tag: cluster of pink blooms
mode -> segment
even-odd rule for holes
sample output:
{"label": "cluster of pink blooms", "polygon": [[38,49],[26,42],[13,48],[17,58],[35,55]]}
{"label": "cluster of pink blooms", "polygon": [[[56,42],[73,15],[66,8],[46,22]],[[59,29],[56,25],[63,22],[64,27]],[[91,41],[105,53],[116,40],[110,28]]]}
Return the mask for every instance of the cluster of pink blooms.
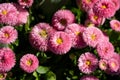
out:
{"label": "cluster of pink blooms", "polygon": [[75,15],[69,10],[58,10],[53,16],[52,21],[52,25],[51,25],[47,23],[42,22],[38,24],[33,27],[30,33],[29,39],[32,46],[41,51],[51,51],[56,54],[61,54],[59,55],[66,54],[72,47],[75,48],[83,48],[87,46],[83,39],[82,34],[84,32],[85,28],[84,26],[79,24],[75,23]]}
{"label": "cluster of pink blooms", "polygon": [[[90,74],[94,72],[98,68],[104,71],[108,74],[116,75],[120,74],[120,56],[116,51],[115,53],[114,47],[110,41],[109,42],[109,37],[103,31],[99,29],[98,25],[103,25],[106,19],[109,19],[115,15],[116,11],[120,9],[120,1],[118,0],[76,0],[77,4],[81,10],[86,11],[87,15],[87,18],[84,25],[76,23],[75,22],[75,15],[69,10],[59,10],[55,12],[52,18],[51,24],[43,22],[41,22],[35,25],[32,29],[29,35],[29,40],[31,45],[35,48],[40,51],[50,51],[54,53],[55,54],[62,55],[67,53],[72,49],[70,48],[80,49],[84,48],[87,46],[91,47],[95,49],[96,49],[98,56],[97,56],[92,52],[86,52],[80,55],[79,59],[78,60],[78,64],[79,70],[83,73],[88,75],[83,76],[80,80],[99,80],[98,78],[91,75]],[[28,11],[24,8],[27,7],[31,7],[33,3],[33,0],[18,0],[19,5],[15,3],[4,3],[0,4],[0,22],[1,24],[5,24],[7,26],[3,26],[0,30],[0,43],[5,44],[9,44],[13,43],[17,39],[18,35],[17,31],[13,26],[19,25],[27,23],[27,19],[29,15]],[[10,71],[15,65],[16,60],[15,58],[15,54],[10,48],[2,47],[4,48],[0,48],[0,74],[1,74],[6,77],[6,72]],[[20,68],[24,70],[25,72],[30,73],[31,73],[37,69],[39,65],[39,61],[37,57],[33,54],[29,53],[23,56],[20,60]],[[114,19],[110,21],[110,26],[113,30],[118,31],[120,31],[120,21]]]}
{"label": "cluster of pink blooms", "polygon": [[[118,0],[76,0],[76,2],[79,8],[87,13],[87,18],[85,22],[85,24],[88,26],[92,26],[90,25],[94,26],[93,25],[97,27],[98,26],[104,24],[105,20],[108,19],[112,18],[115,14],[117,10],[118,11],[120,8],[120,1]],[[118,31],[119,31],[119,26],[120,28],[119,23],[118,21],[111,21],[111,23],[110,23],[113,30]]]}
{"label": "cluster of pink blooms", "polygon": [[[120,59],[120,55],[115,52],[114,51],[114,47],[110,41],[109,42],[109,37],[107,36],[105,32],[102,31],[98,28],[94,26],[97,24],[102,24],[101,21],[102,21],[106,18],[100,17],[97,22],[96,20],[94,25],[88,27],[85,25],[75,23],[75,17],[73,13],[69,10],[58,10],[53,16],[51,25],[47,23],[42,22],[34,26],[31,31],[29,37],[30,42],[33,47],[41,51],[51,51],[55,54],[59,54],[60,55],[68,53],[71,48],[75,48],[79,49],[84,48],[87,46],[94,48],[95,48],[98,54],[99,60],[98,59],[94,54],[90,52],[86,52],[83,54],[81,54],[78,60],[78,66],[81,72],[86,74],[90,74],[95,71],[98,67],[98,65],[100,69],[105,71],[107,73],[114,74],[118,74],[120,71],[120,64],[119,66]],[[93,16],[94,15],[93,12],[92,12]],[[118,24],[116,23],[115,23],[116,25]],[[100,19],[100,23],[99,21]],[[92,18],[91,19],[92,21]],[[93,21],[94,23],[94,20]]]}
{"label": "cluster of pink blooms", "polygon": [[15,3],[1,3],[0,6],[0,22],[1,24],[12,25],[13,26],[27,23],[27,19],[29,15],[28,11],[24,8],[21,8],[23,7]]}
{"label": "cluster of pink blooms", "polygon": [[[19,4],[15,3],[1,3],[0,6],[0,24],[6,25],[0,28],[0,44],[6,45],[7,43],[7,46],[4,46],[0,47],[0,80],[5,80],[6,76],[7,76],[7,72],[11,70],[15,65],[16,61],[16,57],[14,52],[8,47],[8,44],[14,43],[18,37],[18,33],[14,26],[23,24],[27,23],[28,18],[29,14],[27,10],[23,7],[30,7],[32,5],[33,1],[34,0],[18,0]],[[24,70],[25,72],[30,73],[31,73],[37,69],[39,65],[39,61],[35,55],[33,54],[27,54],[23,56],[20,60],[20,68]]]}

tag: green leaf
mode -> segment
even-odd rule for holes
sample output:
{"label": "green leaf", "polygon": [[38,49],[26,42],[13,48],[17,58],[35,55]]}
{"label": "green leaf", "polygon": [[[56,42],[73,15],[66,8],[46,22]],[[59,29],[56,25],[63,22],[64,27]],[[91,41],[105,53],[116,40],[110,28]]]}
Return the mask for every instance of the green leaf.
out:
{"label": "green leaf", "polygon": [[41,74],[44,74],[48,72],[49,71],[49,67],[39,66],[36,71]]}
{"label": "green leaf", "polygon": [[36,71],[35,72],[34,70],[33,75],[36,79],[34,80],[39,80],[39,79],[38,75]]}
{"label": "green leaf", "polygon": [[51,71],[49,71],[46,75],[46,80],[56,80],[56,75]]}

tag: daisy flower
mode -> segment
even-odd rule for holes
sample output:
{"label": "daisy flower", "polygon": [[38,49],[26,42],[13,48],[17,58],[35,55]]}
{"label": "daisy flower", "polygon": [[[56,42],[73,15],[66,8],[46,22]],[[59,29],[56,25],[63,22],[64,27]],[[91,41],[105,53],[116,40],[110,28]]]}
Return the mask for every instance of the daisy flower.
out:
{"label": "daisy flower", "polygon": [[52,25],[55,29],[60,30],[64,30],[66,27],[68,25],[75,22],[75,17],[73,13],[69,10],[59,10],[55,13],[54,14],[52,18]]}
{"label": "daisy flower", "polygon": [[15,55],[13,51],[9,48],[1,48],[0,51],[0,73],[3,72],[7,72],[11,70],[14,66],[16,61],[15,60]]}
{"label": "daisy flower", "polygon": [[20,60],[20,64],[21,70],[22,68],[25,72],[30,73],[31,73],[37,69],[39,65],[39,61],[35,55],[31,54],[27,54],[23,56]]}
{"label": "daisy flower", "polygon": [[80,5],[82,9],[87,12],[88,11],[93,8],[94,4],[100,0],[77,0],[77,3],[80,8]]}
{"label": "daisy flower", "polygon": [[0,30],[0,43],[7,44],[9,44],[15,42],[16,38],[17,40],[18,34],[16,29],[13,28],[15,27],[9,26],[3,26]]}
{"label": "daisy flower", "polygon": [[60,31],[58,32],[57,32],[50,36],[49,43],[49,47],[50,49],[53,53],[58,54],[60,55],[65,54],[71,49],[72,45],[72,40],[70,36],[68,36],[70,35],[64,32]]}
{"label": "daisy flower", "polygon": [[110,22],[110,26],[113,30],[118,31],[120,31],[120,21],[116,20],[111,20]]}
{"label": "daisy flower", "polygon": [[119,75],[120,73],[120,62],[119,64],[120,60],[120,55],[118,53],[114,53],[114,55],[109,59],[108,60],[108,65],[109,67],[106,71],[107,74],[115,75]]}
{"label": "daisy flower", "polygon": [[88,45],[94,48],[94,47],[98,46],[97,45],[101,39],[103,35],[100,29],[99,29],[95,27],[87,27],[83,33],[83,38],[87,45]]}
{"label": "daisy flower", "polygon": [[87,52],[85,53],[80,55],[79,59],[78,60],[78,66],[81,72],[87,74],[89,74],[96,70],[98,63],[98,58],[97,60],[96,56],[89,52]]}
{"label": "daisy flower", "polygon": [[6,80],[7,73],[0,73],[0,80]]}
{"label": "daisy flower", "polygon": [[32,28],[32,29],[29,36],[29,40],[31,45],[35,48],[41,51],[47,51],[48,49],[48,40],[50,35],[54,32],[56,31],[47,23],[40,23],[36,25]]}
{"label": "daisy flower", "polygon": [[68,25],[65,30],[65,32],[67,32],[72,38],[72,40],[73,44],[72,42],[72,47],[77,48],[82,48],[86,47],[86,44],[83,39],[82,34],[85,28],[85,27],[79,24],[74,23],[69,25]]}
{"label": "daisy flower", "polygon": [[108,69],[108,61],[105,59],[101,59],[99,62],[99,67],[100,69],[105,71],[106,70]]}
{"label": "daisy flower", "polygon": [[89,18],[91,22],[97,26],[102,25],[103,25],[104,21],[105,23],[105,18],[95,15],[96,14],[92,11],[94,10],[89,10],[88,13],[88,20]]}
{"label": "daisy flower", "polygon": [[105,41],[103,42],[98,44],[97,46],[97,50],[98,54],[101,58],[108,59],[112,57],[114,53],[114,46],[112,45],[113,44],[107,41]]}
{"label": "daisy flower", "polygon": [[112,0],[113,4],[114,3],[116,10],[119,10],[120,8],[120,1],[118,0]]}
{"label": "daisy flower", "polygon": [[12,4],[17,8],[18,13],[17,16],[17,24],[16,25],[24,24],[27,23],[29,15],[29,13],[25,8],[21,8],[23,7],[15,3]]}
{"label": "daisy flower", "polygon": [[15,25],[17,22],[17,15],[18,13],[16,7],[11,3],[4,3],[0,4],[0,23],[11,25]]}
{"label": "daisy flower", "polygon": [[94,13],[99,16],[101,17],[108,18],[109,18],[115,15],[116,9],[114,3],[110,0],[101,0],[95,4],[93,8]]}

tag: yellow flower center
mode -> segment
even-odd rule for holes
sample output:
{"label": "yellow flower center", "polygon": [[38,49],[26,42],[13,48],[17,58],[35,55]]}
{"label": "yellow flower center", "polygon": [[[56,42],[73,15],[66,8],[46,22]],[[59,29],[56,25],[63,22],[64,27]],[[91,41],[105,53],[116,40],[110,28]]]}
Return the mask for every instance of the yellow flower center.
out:
{"label": "yellow flower center", "polygon": [[47,32],[45,30],[41,30],[41,32],[39,33],[42,37],[46,38],[47,36]]}
{"label": "yellow flower center", "polygon": [[4,35],[7,39],[9,36],[9,34],[8,33],[4,33]]}
{"label": "yellow flower center", "polygon": [[75,34],[76,35],[78,36],[80,33],[79,31],[76,31]]}
{"label": "yellow flower center", "polygon": [[92,33],[91,38],[93,41],[96,39],[96,35],[94,34],[93,35]]}
{"label": "yellow flower center", "polygon": [[111,65],[114,69],[116,66],[117,65],[113,62],[112,61]]}
{"label": "yellow flower center", "polygon": [[90,66],[91,65],[91,61],[87,60],[86,63],[87,66]]}
{"label": "yellow flower center", "polygon": [[101,65],[101,67],[105,68],[106,67],[106,63],[104,61]]}
{"label": "yellow flower center", "polygon": [[95,25],[91,22],[88,22],[87,25],[87,27],[91,27]]}
{"label": "yellow flower center", "polygon": [[86,0],[87,3],[90,3],[92,1],[90,0]]}
{"label": "yellow flower center", "polygon": [[6,15],[7,13],[6,9],[5,11],[4,9],[2,12],[3,15]]}
{"label": "yellow flower center", "polygon": [[105,9],[108,7],[106,5],[102,5],[102,8]]}
{"label": "yellow flower center", "polygon": [[56,41],[59,45],[63,43],[63,40],[60,38],[59,37]]}
{"label": "yellow flower center", "polygon": [[0,74],[0,79],[3,79],[4,77],[4,75],[2,74]]}
{"label": "yellow flower center", "polygon": [[95,15],[94,18],[96,21],[98,18],[98,16]]}
{"label": "yellow flower center", "polygon": [[118,28],[119,26],[120,25],[116,22],[114,25],[115,28]]}
{"label": "yellow flower center", "polygon": [[29,60],[26,61],[26,65],[29,66],[31,66],[33,62],[30,58]]}

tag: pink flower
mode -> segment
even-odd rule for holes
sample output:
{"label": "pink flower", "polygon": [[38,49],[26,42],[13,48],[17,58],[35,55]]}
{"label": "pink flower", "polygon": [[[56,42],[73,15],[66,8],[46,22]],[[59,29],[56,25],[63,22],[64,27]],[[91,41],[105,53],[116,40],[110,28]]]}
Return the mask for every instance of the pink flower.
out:
{"label": "pink flower", "polygon": [[116,10],[115,7],[114,3],[110,0],[99,0],[101,1],[97,2],[93,8],[94,13],[99,16],[102,17],[109,18],[115,15]]}
{"label": "pink flower", "polygon": [[91,46],[92,47],[96,47],[99,42],[101,39],[103,35],[100,29],[99,29],[95,27],[87,27],[83,33],[83,38],[87,45]]}
{"label": "pink flower", "polygon": [[0,80],[6,80],[7,73],[0,73]]}
{"label": "pink flower", "polygon": [[108,64],[110,68],[111,71],[113,72],[117,72],[119,70],[120,64],[119,66],[119,61],[114,58],[108,60]]}
{"label": "pink flower", "polygon": [[37,69],[39,65],[39,61],[35,55],[31,54],[27,54],[23,56],[20,60],[20,64],[21,70],[22,68],[25,72],[30,73],[31,73]]}
{"label": "pink flower", "polygon": [[24,24],[27,23],[29,14],[27,10],[25,8],[21,8],[23,7],[15,3],[12,4],[17,8],[18,13],[17,16],[17,21],[16,25]]}
{"label": "pink flower", "polygon": [[120,21],[116,20],[111,20],[110,22],[110,26],[113,30],[118,31],[120,31]]}
{"label": "pink flower", "polygon": [[98,54],[101,58],[108,59],[112,57],[114,53],[114,46],[112,45],[113,44],[107,41],[105,41],[103,42],[98,44],[97,46],[97,50]]}
{"label": "pink flower", "polygon": [[80,55],[79,59],[78,60],[78,66],[81,72],[87,74],[89,74],[96,70],[98,63],[98,58],[97,60],[96,56],[89,52],[87,52],[85,53]]}
{"label": "pink flower", "polygon": [[2,23],[10,25],[15,25],[17,22],[17,15],[18,13],[16,7],[11,3],[3,3],[1,4],[0,5],[0,23]]}
{"label": "pink flower", "polygon": [[104,21],[105,23],[105,18],[95,15],[95,14],[92,9],[88,11],[88,20],[89,18],[91,22],[97,26],[102,25],[103,25]]}
{"label": "pink flower", "polygon": [[30,33],[29,39],[32,46],[37,49],[41,51],[47,51],[48,49],[48,40],[50,35],[54,32],[56,31],[54,30],[53,29],[49,24],[45,23],[40,23],[36,25],[32,28],[32,29]]}
{"label": "pink flower", "polygon": [[9,44],[15,42],[16,38],[17,40],[18,34],[16,29],[13,28],[15,27],[9,26],[3,26],[0,30],[0,43]]}
{"label": "pink flower", "polygon": [[100,69],[105,71],[106,70],[108,69],[108,61],[104,59],[101,59],[99,62],[99,67]]}
{"label": "pink flower", "polygon": [[81,8],[87,12],[88,11],[93,8],[94,4],[100,0],[77,0],[78,7]]}
{"label": "pink flower", "polygon": [[71,48],[72,44],[72,40],[70,36],[68,36],[70,35],[64,32],[60,31],[55,33],[50,37],[49,42],[49,47],[52,52],[56,54],[63,55],[61,54],[66,54]]}
{"label": "pink flower", "polygon": [[75,17],[73,13],[69,10],[58,10],[53,16],[52,20],[52,24],[55,29],[60,30],[64,30],[66,27],[68,25],[75,22]]}
{"label": "pink flower", "polygon": [[9,48],[1,48],[0,51],[0,72],[7,72],[11,70],[12,68],[13,67],[14,67],[16,61],[15,60],[15,55],[13,51]]}
{"label": "pink flower", "polygon": [[109,67],[106,71],[106,73],[113,75],[119,75],[120,73],[120,55],[118,53],[114,53],[114,55],[109,59],[108,60],[108,65]]}
{"label": "pink flower", "polygon": [[73,44],[72,42],[72,47],[77,48],[82,48],[86,47],[86,43],[84,41],[82,37],[82,33],[83,33],[85,27],[81,25],[74,23],[69,25],[68,25],[65,30],[65,32],[66,32],[71,36],[72,40]]}
{"label": "pink flower", "polygon": [[112,0],[113,4],[114,3],[116,10],[119,10],[120,8],[120,1],[118,0]]}
{"label": "pink flower", "polygon": [[80,80],[100,80],[98,78],[92,75],[87,75],[83,76]]}
{"label": "pink flower", "polygon": [[18,0],[18,2],[21,6],[26,7],[31,7],[34,1],[35,0]]}

